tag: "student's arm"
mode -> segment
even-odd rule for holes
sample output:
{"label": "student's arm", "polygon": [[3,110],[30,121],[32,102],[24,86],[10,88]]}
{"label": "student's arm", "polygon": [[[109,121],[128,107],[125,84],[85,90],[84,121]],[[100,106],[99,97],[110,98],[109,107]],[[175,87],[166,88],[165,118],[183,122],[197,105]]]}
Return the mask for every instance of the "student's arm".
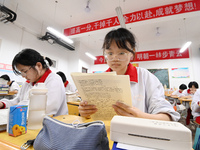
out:
{"label": "student's arm", "polygon": [[19,103],[19,96],[15,97],[15,98],[10,100],[5,98],[1,99],[0,104],[0,109],[5,108],[9,108],[7,107],[13,106]]}
{"label": "student's arm", "polygon": [[187,98],[185,99],[189,98],[188,99],[193,97],[190,95],[187,96],[181,96],[181,98]]}
{"label": "student's arm", "polygon": [[193,98],[191,105],[192,109],[192,111],[196,112],[200,112],[200,90],[197,90],[194,95]]}
{"label": "student's arm", "polygon": [[142,112],[142,111],[135,107],[132,107],[120,102],[117,102],[117,103],[113,105],[113,107],[115,111],[118,115],[125,116],[133,117],[144,118],[148,119],[161,120],[171,121],[172,120],[170,116],[170,115],[164,113],[154,114],[150,114]]}

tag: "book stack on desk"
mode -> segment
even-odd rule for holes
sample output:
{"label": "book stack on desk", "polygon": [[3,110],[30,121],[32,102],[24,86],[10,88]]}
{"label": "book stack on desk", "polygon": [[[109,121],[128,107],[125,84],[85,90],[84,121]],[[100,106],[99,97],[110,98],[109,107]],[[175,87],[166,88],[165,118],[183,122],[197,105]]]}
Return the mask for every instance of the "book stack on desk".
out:
{"label": "book stack on desk", "polygon": [[0,84],[0,95],[3,94],[8,94],[9,90],[9,89],[8,85]]}

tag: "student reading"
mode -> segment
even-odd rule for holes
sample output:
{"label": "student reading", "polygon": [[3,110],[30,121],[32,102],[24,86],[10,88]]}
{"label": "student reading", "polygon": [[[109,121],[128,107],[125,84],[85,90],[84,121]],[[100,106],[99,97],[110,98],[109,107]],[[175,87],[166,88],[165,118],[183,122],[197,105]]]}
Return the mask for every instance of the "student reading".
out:
{"label": "student reading", "polygon": [[63,115],[68,113],[68,107],[67,109],[65,90],[61,78],[50,70],[47,64],[51,65],[53,64],[51,60],[51,59],[42,56],[36,51],[32,49],[25,49],[21,51],[14,57],[14,58],[12,62],[12,67],[15,74],[20,75],[25,78],[26,78],[26,82],[22,85],[22,87],[18,96],[11,100],[3,99],[0,102],[0,108],[7,108],[16,104],[28,105],[29,103],[29,90],[36,84],[40,82],[41,83],[45,83],[45,85],[48,90],[47,95],[46,114],[49,115],[55,115],[53,116]]}
{"label": "student reading", "polygon": [[71,84],[69,82],[66,77],[64,73],[60,71],[59,71],[55,74],[58,74],[61,78],[63,82],[65,88],[65,92],[76,92],[76,88]]}
{"label": "student reading", "polygon": [[19,87],[18,83],[13,80],[12,82],[10,78],[7,74],[5,74],[0,77],[1,78],[7,81],[7,85],[9,86],[9,92],[13,92],[14,93],[14,97],[16,97],[18,92],[19,92],[20,88],[20,85]]}
{"label": "student reading", "polygon": [[[110,31],[105,37],[103,45],[103,49],[105,57],[110,68],[106,72],[116,71],[117,75],[130,75],[130,80],[132,99],[132,106],[128,106],[123,103],[118,102],[113,104],[113,108],[118,115],[134,117],[153,119],[171,121],[169,120],[178,121],[180,117],[179,113],[174,110],[172,106],[169,102],[165,100],[164,95],[164,89],[157,77],[152,74],[145,69],[138,67],[134,67],[130,62],[131,58],[135,56],[135,47],[136,43],[133,34],[129,30],[122,28]],[[98,111],[95,105],[88,104],[86,99],[80,103],[79,107],[79,111],[80,115],[84,117],[88,117]]]}

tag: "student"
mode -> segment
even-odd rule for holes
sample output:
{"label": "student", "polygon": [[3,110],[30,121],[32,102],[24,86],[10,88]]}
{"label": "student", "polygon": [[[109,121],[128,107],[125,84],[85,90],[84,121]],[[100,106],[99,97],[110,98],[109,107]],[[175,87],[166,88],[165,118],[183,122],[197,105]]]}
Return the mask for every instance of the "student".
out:
{"label": "student", "polygon": [[42,56],[36,51],[32,49],[25,49],[21,51],[13,58],[12,65],[13,70],[16,75],[20,75],[25,78],[26,78],[27,81],[23,84],[19,94],[15,98],[11,100],[3,99],[0,102],[0,108],[7,108],[16,104],[28,105],[29,103],[29,91],[35,84],[40,83],[45,83],[45,85],[48,90],[47,95],[46,114],[48,115],[52,115],[56,116],[61,115],[68,114],[68,110],[66,102],[66,97],[65,92],[61,78],[56,74],[51,71],[47,65],[46,60],[51,67],[52,63],[51,59]]}
{"label": "student", "polygon": [[[103,47],[104,53],[107,63],[110,67],[106,72],[116,71],[117,75],[129,75],[130,77],[131,90],[132,98],[132,102],[133,106],[128,106],[123,103],[119,102],[113,104],[113,108],[118,115],[126,116],[143,118],[160,120],[164,120],[171,121],[169,120],[178,121],[180,117],[179,113],[174,110],[172,106],[169,102],[165,100],[164,94],[164,90],[162,85],[155,75],[149,72],[145,69],[137,67],[137,68],[133,66],[130,62],[131,58],[135,56],[135,43],[136,45],[135,39],[131,32],[124,28],[120,28],[115,30],[110,31],[105,37]],[[87,118],[91,115],[98,111],[95,105],[88,105],[87,100],[80,102],[79,111],[80,115]]]}
{"label": "student", "polygon": [[185,84],[181,84],[179,87],[179,89],[175,91],[170,95],[172,96],[176,96],[180,97],[181,96],[183,91],[188,88],[187,87]]}
{"label": "student", "polygon": [[76,92],[76,91],[75,87],[71,84],[70,84],[65,75],[63,72],[60,71],[56,73],[61,77],[64,84],[65,90],[67,92]]}
{"label": "student", "polygon": [[193,118],[199,125],[200,123],[200,89],[198,89],[195,93],[193,97],[191,105]]}
{"label": "student", "polygon": [[18,92],[19,92],[20,88],[20,87],[17,82],[13,81],[11,81],[9,76],[6,74],[2,75],[0,78],[1,78],[7,81],[7,85],[9,86],[9,92],[15,93],[14,94],[13,96],[16,97]]}
{"label": "student", "polygon": [[192,81],[188,84],[188,88],[190,88],[185,90],[182,92],[181,98],[192,98],[194,94],[198,88],[199,87],[197,82],[193,81]]}

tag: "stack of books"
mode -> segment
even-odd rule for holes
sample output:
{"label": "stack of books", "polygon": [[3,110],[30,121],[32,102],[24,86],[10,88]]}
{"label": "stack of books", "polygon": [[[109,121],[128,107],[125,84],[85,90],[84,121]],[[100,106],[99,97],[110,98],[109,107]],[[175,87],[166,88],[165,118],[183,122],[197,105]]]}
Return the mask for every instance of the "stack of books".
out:
{"label": "stack of books", "polygon": [[3,94],[8,94],[9,90],[9,86],[4,84],[0,84],[0,95]]}

